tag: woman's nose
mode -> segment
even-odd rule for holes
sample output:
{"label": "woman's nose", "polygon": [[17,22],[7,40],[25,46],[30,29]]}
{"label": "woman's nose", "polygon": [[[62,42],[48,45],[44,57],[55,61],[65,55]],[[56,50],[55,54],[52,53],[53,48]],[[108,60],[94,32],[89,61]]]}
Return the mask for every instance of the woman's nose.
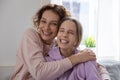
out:
{"label": "woman's nose", "polygon": [[50,28],[49,25],[50,27],[49,23],[46,23],[44,27],[45,29],[49,29]]}

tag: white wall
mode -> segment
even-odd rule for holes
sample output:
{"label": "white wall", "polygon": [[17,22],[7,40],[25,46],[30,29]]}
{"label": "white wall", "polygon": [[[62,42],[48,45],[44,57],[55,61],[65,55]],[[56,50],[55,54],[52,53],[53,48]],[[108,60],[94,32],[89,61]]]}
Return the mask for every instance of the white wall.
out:
{"label": "white wall", "polygon": [[119,28],[120,22],[119,24],[120,17],[120,13],[119,15],[120,8],[119,4],[120,4],[119,0],[99,0],[98,15],[98,37],[97,35],[98,39],[98,44],[97,42],[98,46],[97,44],[98,48],[97,47],[98,51],[99,56],[98,54],[98,56],[102,59],[107,59],[120,60],[120,44],[119,46],[120,42],[120,39],[119,34],[120,36]]}
{"label": "white wall", "polygon": [[16,59],[16,52],[21,39],[22,35],[26,28],[31,27],[32,27],[32,19],[37,10],[43,5],[49,3],[50,0],[0,0],[0,66],[10,66],[15,65]]}

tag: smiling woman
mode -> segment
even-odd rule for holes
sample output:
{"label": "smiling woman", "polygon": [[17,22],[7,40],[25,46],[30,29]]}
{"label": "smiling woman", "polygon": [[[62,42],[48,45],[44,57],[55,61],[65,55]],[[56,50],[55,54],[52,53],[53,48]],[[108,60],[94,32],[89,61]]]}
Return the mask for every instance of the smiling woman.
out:
{"label": "smiling woman", "polygon": [[[52,13],[54,12],[50,10],[47,11],[46,10],[41,18],[40,23],[40,24],[38,28],[39,33],[40,33],[42,38],[44,41],[44,43],[51,44],[51,43],[56,35],[57,35],[57,31],[58,27],[57,28],[58,25],[59,17],[56,13]],[[56,19],[50,20],[55,17],[56,17]],[[49,17],[47,16],[52,15]],[[55,35],[55,33],[56,33],[56,34]]]}

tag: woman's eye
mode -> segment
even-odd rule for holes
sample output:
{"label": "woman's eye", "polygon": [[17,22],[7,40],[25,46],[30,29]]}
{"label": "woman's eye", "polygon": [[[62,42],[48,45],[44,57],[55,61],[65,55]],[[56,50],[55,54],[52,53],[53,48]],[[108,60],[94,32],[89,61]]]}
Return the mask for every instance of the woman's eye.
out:
{"label": "woman's eye", "polygon": [[63,32],[65,31],[60,29],[59,32]]}
{"label": "woman's eye", "polygon": [[59,24],[55,23],[51,23],[51,25],[57,26]]}
{"label": "woman's eye", "polygon": [[46,23],[46,21],[44,20],[39,21],[42,23]]}

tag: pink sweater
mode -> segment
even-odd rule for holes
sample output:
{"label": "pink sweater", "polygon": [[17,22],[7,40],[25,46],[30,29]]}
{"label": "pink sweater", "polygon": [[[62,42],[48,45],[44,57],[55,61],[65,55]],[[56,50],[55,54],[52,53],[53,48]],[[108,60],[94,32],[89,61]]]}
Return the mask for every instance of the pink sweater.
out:
{"label": "pink sweater", "polygon": [[15,68],[13,73],[10,79],[11,80],[52,80],[52,79],[57,77],[59,76],[69,69],[72,68],[72,65],[69,59],[67,58],[63,59],[59,61],[47,62],[46,61],[43,55],[47,53],[48,53],[48,52],[53,45],[54,44],[50,45],[47,45],[43,43],[38,33],[35,29],[31,28],[29,28],[25,33],[22,39],[21,44],[18,50],[16,57],[17,59]]}

